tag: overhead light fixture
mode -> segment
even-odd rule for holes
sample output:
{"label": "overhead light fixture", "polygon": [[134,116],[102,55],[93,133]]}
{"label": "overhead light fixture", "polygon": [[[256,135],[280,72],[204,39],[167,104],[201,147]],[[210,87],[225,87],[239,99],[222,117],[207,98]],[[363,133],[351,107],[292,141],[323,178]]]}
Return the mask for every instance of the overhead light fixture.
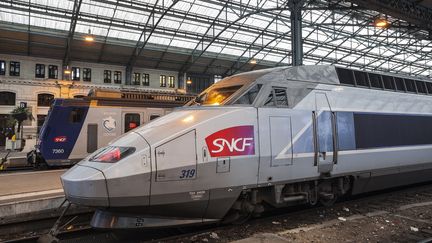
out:
{"label": "overhead light fixture", "polygon": [[92,34],[91,35],[91,31],[89,28],[88,33],[88,35],[84,36],[84,40],[88,42],[93,42],[94,40],[94,38]]}
{"label": "overhead light fixture", "polygon": [[188,77],[186,81],[186,84],[191,85],[192,83],[192,81],[190,77]]}
{"label": "overhead light fixture", "polygon": [[374,22],[374,26],[378,28],[386,29],[390,27],[390,23],[387,18],[388,17],[382,17],[384,16],[380,15],[379,16],[375,18]]}
{"label": "overhead light fixture", "polygon": [[257,64],[257,60],[253,58],[249,61],[249,63],[254,65]]}

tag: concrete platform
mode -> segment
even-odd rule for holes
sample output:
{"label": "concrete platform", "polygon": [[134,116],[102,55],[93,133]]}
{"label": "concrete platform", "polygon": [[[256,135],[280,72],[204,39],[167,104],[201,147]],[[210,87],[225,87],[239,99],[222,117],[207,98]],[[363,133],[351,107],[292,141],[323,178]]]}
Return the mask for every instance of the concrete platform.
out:
{"label": "concrete platform", "polygon": [[10,173],[6,174],[0,174],[0,225],[16,222],[35,219],[48,216],[55,211],[55,214],[58,208],[64,200],[64,195],[60,179],[60,175],[67,171],[63,169],[62,170],[58,170],[34,172]]}

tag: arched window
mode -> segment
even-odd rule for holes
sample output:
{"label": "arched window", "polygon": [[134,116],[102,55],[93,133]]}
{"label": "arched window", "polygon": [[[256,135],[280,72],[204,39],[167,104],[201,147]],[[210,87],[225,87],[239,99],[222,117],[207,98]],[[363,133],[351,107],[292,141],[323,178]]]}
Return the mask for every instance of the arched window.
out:
{"label": "arched window", "polygon": [[0,105],[13,106],[15,106],[16,102],[16,94],[12,92],[9,92],[3,91],[1,92],[0,93]]}
{"label": "arched window", "polygon": [[40,106],[50,106],[51,102],[54,99],[54,95],[50,94],[42,93],[43,94],[38,94],[38,101],[37,105]]}

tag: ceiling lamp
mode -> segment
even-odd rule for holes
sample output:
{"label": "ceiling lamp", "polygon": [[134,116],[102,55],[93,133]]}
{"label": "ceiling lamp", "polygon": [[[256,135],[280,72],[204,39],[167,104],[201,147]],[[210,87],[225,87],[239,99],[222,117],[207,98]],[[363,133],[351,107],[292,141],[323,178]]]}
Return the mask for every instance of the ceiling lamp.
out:
{"label": "ceiling lamp", "polygon": [[376,18],[375,18],[374,22],[374,26],[378,28],[386,29],[390,27],[390,23],[387,18],[388,17],[382,17],[384,16],[380,15]]}
{"label": "ceiling lamp", "polygon": [[253,58],[252,58],[249,63],[254,65],[257,64],[257,60]]}
{"label": "ceiling lamp", "polygon": [[186,84],[191,85],[192,83],[192,81],[190,77],[188,77],[186,81]]}
{"label": "ceiling lamp", "polygon": [[84,40],[88,42],[93,42],[94,40],[94,38],[92,34],[91,35],[91,31],[89,28],[88,33],[89,34],[84,36]]}

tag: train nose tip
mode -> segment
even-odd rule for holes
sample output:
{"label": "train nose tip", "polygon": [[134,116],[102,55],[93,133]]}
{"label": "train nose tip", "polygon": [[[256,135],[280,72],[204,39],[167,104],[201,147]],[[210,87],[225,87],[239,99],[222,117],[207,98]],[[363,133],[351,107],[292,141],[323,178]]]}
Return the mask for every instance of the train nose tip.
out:
{"label": "train nose tip", "polygon": [[107,194],[106,180],[104,174],[99,170],[86,166],[76,165],[61,176],[61,179],[65,195],[68,200],[73,203],[86,206],[109,206],[108,193]]}

